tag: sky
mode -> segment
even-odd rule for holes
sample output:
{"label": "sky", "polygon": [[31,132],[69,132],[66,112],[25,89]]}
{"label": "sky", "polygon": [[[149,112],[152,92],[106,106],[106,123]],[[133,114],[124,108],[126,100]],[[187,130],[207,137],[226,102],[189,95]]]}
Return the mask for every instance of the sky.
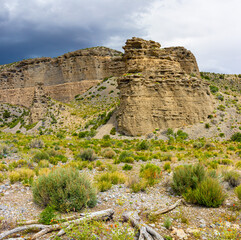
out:
{"label": "sky", "polygon": [[192,51],[196,57],[200,70],[219,73],[241,74],[241,0],[235,0],[0,0],[0,64],[5,64],[30,58],[41,57],[55,57],[68,52],[88,47],[104,46],[123,51],[123,47],[127,38],[138,37],[159,42],[163,47],[182,46]]}

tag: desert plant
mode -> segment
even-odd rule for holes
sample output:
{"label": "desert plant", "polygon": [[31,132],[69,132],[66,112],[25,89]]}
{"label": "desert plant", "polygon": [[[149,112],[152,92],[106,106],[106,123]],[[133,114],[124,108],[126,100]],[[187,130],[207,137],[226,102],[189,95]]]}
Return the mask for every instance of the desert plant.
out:
{"label": "desert plant", "polygon": [[145,164],[147,165],[142,165],[140,171],[140,177],[146,179],[149,186],[153,186],[154,184],[158,182],[162,175],[161,168],[159,166],[149,163]]}
{"label": "desert plant", "polygon": [[127,185],[130,189],[131,187],[132,192],[136,193],[141,191],[145,191],[147,187],[147,181],[144,179],[140,179],[134,176],[133,177],[129,177],[127,183]]}
{"label": "desert plant", "polygon": [[106,157],[104,158],[109,158],[110,159],[114,157],[115,157],[116,153],[115,152],[112,148],[106,148],[108,149],[104,149],[102,152],[102,156]]}
{"label": "desert plant", "polygon": [[222,188],[217,180],[217,179],[210,178],[208,177],[197,185],[196,189],[192,190],[190,189],[186,195],[185,196],[186,200],[208,207],[218,207],[222,204],[225,199],[225,195],[223,192]]}
{"label": "desert plant", "polygon": [[239,186],[235,188],[235,193],[239,200],[241,201],[241,185],[239,185]]}
{"label": "desert plant", "polygon": [[167,229],[171,229],[170,228],[172,224],[172,222],[170,218],[168,217],[167,216],[164,220],[163,226]]}
{"label": "desert plant", "polygon": [[138,149],[136,150],[148,150],[150,147],[150,142],[146,140],[142,140],[141,142],[137,144],[136,148]]}
{"label": "desert plant", "polygon": [[122,170],[131,170],[132,168],[132,166],[126,163],[122,168]]}
{"label": "desert plant", "polygon": [[56,218],[56,216],[54,208],[50,206],[48,206],[40,213],[39,218],[39,223],[46,224],[48,225],[49,224],[53,223],[55,218]]}
{"label": "desert plant", "polygon": [[234,134],[231,136],[231,141],[241,142],[241,133],[238,132]]}
{"label": "desert plant", "polygon": [[72,210],[76,211],[81,210],[84,206],[94,207],[96,203],[96,192],[87,176],[79,173],[78,170],[69,167],[67,168],[57,168],[53,170],[47,175],[41,175],[34,183],[32,189],[33,193],[34,201],[41,206],[51,205],[57,210],[63,211],[63,212]]}
{"label": "desert plant", "polygon": [[[134,161],[134,155],[132,151],[122,151],[119,156],[119,162],[124,162],[129,163]],[[133,160],[131,159],[129,158],[133,158]],[[126,159],[127,157],[127,161]]]}
{"label": "desert plant", "polygon": [[35,139],[31,140],[31,141],[29,145],[30,148],[43,148],[44,146],[44,144],[42,140],[40,139]]}
{"label": "desert plant", "polygon": [[239,173],[237,171],[231,170],[232,171],[227,171],[223,173],[224,181],[228,182],[231,187],[237,187],[240,183],[241,178],[239,177],[241,177]]}
{"label": "desert plant", "polygon": [[201,164],[198,164],[194,165],[182,165],[176,168],[175,169],[173,175],[172,186],[173,190],[179,194],[182,194],[186,192],[190,189],[195,189],[198,183],[200,183],[205,177],[205,172],[204,168]]}
{"label": "desert plant", "polygon": [[84,150],[80,153],[79,157],[83,160],[86,161],[94,161],[97,157],[95,154],[94,150],[89,148]]}
{"label": "desert plant", "polygon": [[163,167],[165,171],[170,171],[171,169],[171,167],[170,162],[166,162]]}
{"label": "desert plant", "polygon": [[34,175],[35,175],[33,170],[25,168],[21,168],[15,171],[10,172],[9,175],[9,179],[11,183],[14,183],[18,181],[23,181],[25,183],[31,183],[33,179]]}
{"label": "desert plant", "polygon": [[43,151],[41,152],[37,152],[33,157],[33,161],[38,163],[40,160],[49,160],[50,157],[48,153]]}

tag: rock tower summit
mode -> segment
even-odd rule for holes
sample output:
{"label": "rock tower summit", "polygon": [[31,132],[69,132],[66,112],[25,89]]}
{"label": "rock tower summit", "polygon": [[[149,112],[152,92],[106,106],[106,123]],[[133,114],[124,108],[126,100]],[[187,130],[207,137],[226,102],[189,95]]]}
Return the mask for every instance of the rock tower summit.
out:
{"label": "rock tower summit", "polygon": [[193,124],[204,120],[214,110],[214,101],[209,89],[208,83],[201,79],[197,63],[193,54],[183,47],[160,48],[160,44],[153,41],[148,41],[138,38],[133,38],[126,41],[126,45],[123,48],[125,51],[123,58],[125,64],[126,74],[119,78],[118,83],[118,87],[120,90],[120,107],[118,111],[117,122],[118,130],[125,134],[134,136],[146,134],[152,132],[157,129],[175,128]]}

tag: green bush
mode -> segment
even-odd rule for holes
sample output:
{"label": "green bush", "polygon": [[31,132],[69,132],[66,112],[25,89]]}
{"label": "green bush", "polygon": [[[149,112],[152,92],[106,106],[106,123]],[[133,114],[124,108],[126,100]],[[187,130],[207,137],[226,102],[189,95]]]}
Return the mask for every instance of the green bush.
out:
{"label": "green bush", "polygon": [[113,127],[110,132],[111,135],[115,135],[116,133],[116,129],[117,128]]}
{"label": "green bush", "polygon": [[112,148],[106,148],[108,149],[104,149],[102,152],[102,156],[106,158],[111,159],[114,157],[115,157],[116,153],[115,152]]}
{"label": "green bush", "polygon": [[222,188],[217,180],[217,179],[210,178],[206,178],[206,179],[199,183],[196,188],[195,190],[189,190],[189,191],[185,196],[186,200],[191,201],[189,202],[195,203],[208,207],[218,207],[222,204],[225,199],[225,195],[223,192]]}
{"label": "green bush", "polygon": [[150,142],[146,140],[145,140],[141,141],[141,142],[137,144],[137,150],[148,150],[150,147]]}
{"label": "green bush", "polygon": [[131,170],[132,168],[132,166],[126,163],[122,168],[122,170]]}
{"label": "green bush", "polygon": [[49,224],[53,223],[56,217],[55,211],[53,207],[49,206],[48,206],[40,213],[39,218],[39,223],[45,224],[49,225]]}
{"label": "green bush", "polygon": [[210,91],[213,93],[215,93],[219,91],[218,87],[211,85],[210,86]]}
{"label": "green bush", "polygon": [[94,150],[89,148],[84,150],[83,150],[78,157],[80,157],[82,160],[87,161],[94,161],[97,157],[95,154]]}
{"label": "green bush", "polygon": [[56,168],[47,175],[41,175],[34,183],[32,187],[34,201],[41,206],[51,205],[57,210],[63,211],[63,212],[72,210],[77,211],[87,206],[92,207],[96,205],[97,200],[96,195],[96,191],[93,187],[90,181],[86,175],[80,175],[77,169],[70,168]]}
{"label": "green bush", "polygon": [[237,187],[240,183],[240,175],[237,171],[231,170],[232,171],[227,171],[223,173],[224,177],[224,181],[228,182],[231,187]]}
{"label": "green bush", "polygon": [[172,187],[175,192],[181,195],[181,194],[185,193],[190,189],[195,189],[198,183],[200,183],[205,177],[205,171],[203,166],[199,164],[195,164],[197,165],[182,165],[176,168],[175,169],[173,174]]}
{"label": "green bush", "polygon": [[140,171],[140,177],[146,179],[149,186],[153,186],[154,184],[158,182],[162,175],[161,169],[160,167],[150,163],[145,164],[147,165],[142,165]]}
{"label": "green bush", "polygon": [[[133,158],[133,159],[134,162],[134,155],[132,151],[122,151],[119,156],[119,162],[123,162],[130,163],[132,160],[132,159],[129,158]],[[126,159],[127,157],[127,161]]]}
{"label": "green bush", "polygon": [[140,179],[134,176],[133,176],[129,178],[128,179],[128,183],[127,185],[130,189],[131,187],[132,192],[136,193],[141,191],[145,191],[147,187],[147,185],[148,185],[146,180],[144,179]]}
{"label": "green bush", "polygon": [[241,133],[238,132],[234,134],[231,136],[231,139],[232,141],[241,142]]}
{"label": "green bush", "polygon": [[171,169],[171,167],[170,162],[166,162],[163,167],[165,171],[170,171]]}
{"label": "green bush", "polygon": [[50,157],[48,153],[46,152],[39,152],[35,154],[33,158],[33,161],[38,163],[40,160],[49,160]]}
{"label": "green bush", "polygon": [[239,186],[235,188],[235,193],[240,201],[241,201],[241,185],[239,185]]}

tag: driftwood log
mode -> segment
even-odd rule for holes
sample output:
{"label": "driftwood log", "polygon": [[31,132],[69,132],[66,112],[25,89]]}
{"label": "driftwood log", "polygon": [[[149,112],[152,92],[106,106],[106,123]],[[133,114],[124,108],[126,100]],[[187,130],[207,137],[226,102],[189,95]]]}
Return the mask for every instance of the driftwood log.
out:
{"label": "driftwood log", "polygon": [[137,240],[164,240],[164,238],[157,232],[142,221],[139,216],[136,212],[125,212],[122,216],[123,220],[126,222],[130,222],[132,226],[138,229],[139,231],[139,239]]}

